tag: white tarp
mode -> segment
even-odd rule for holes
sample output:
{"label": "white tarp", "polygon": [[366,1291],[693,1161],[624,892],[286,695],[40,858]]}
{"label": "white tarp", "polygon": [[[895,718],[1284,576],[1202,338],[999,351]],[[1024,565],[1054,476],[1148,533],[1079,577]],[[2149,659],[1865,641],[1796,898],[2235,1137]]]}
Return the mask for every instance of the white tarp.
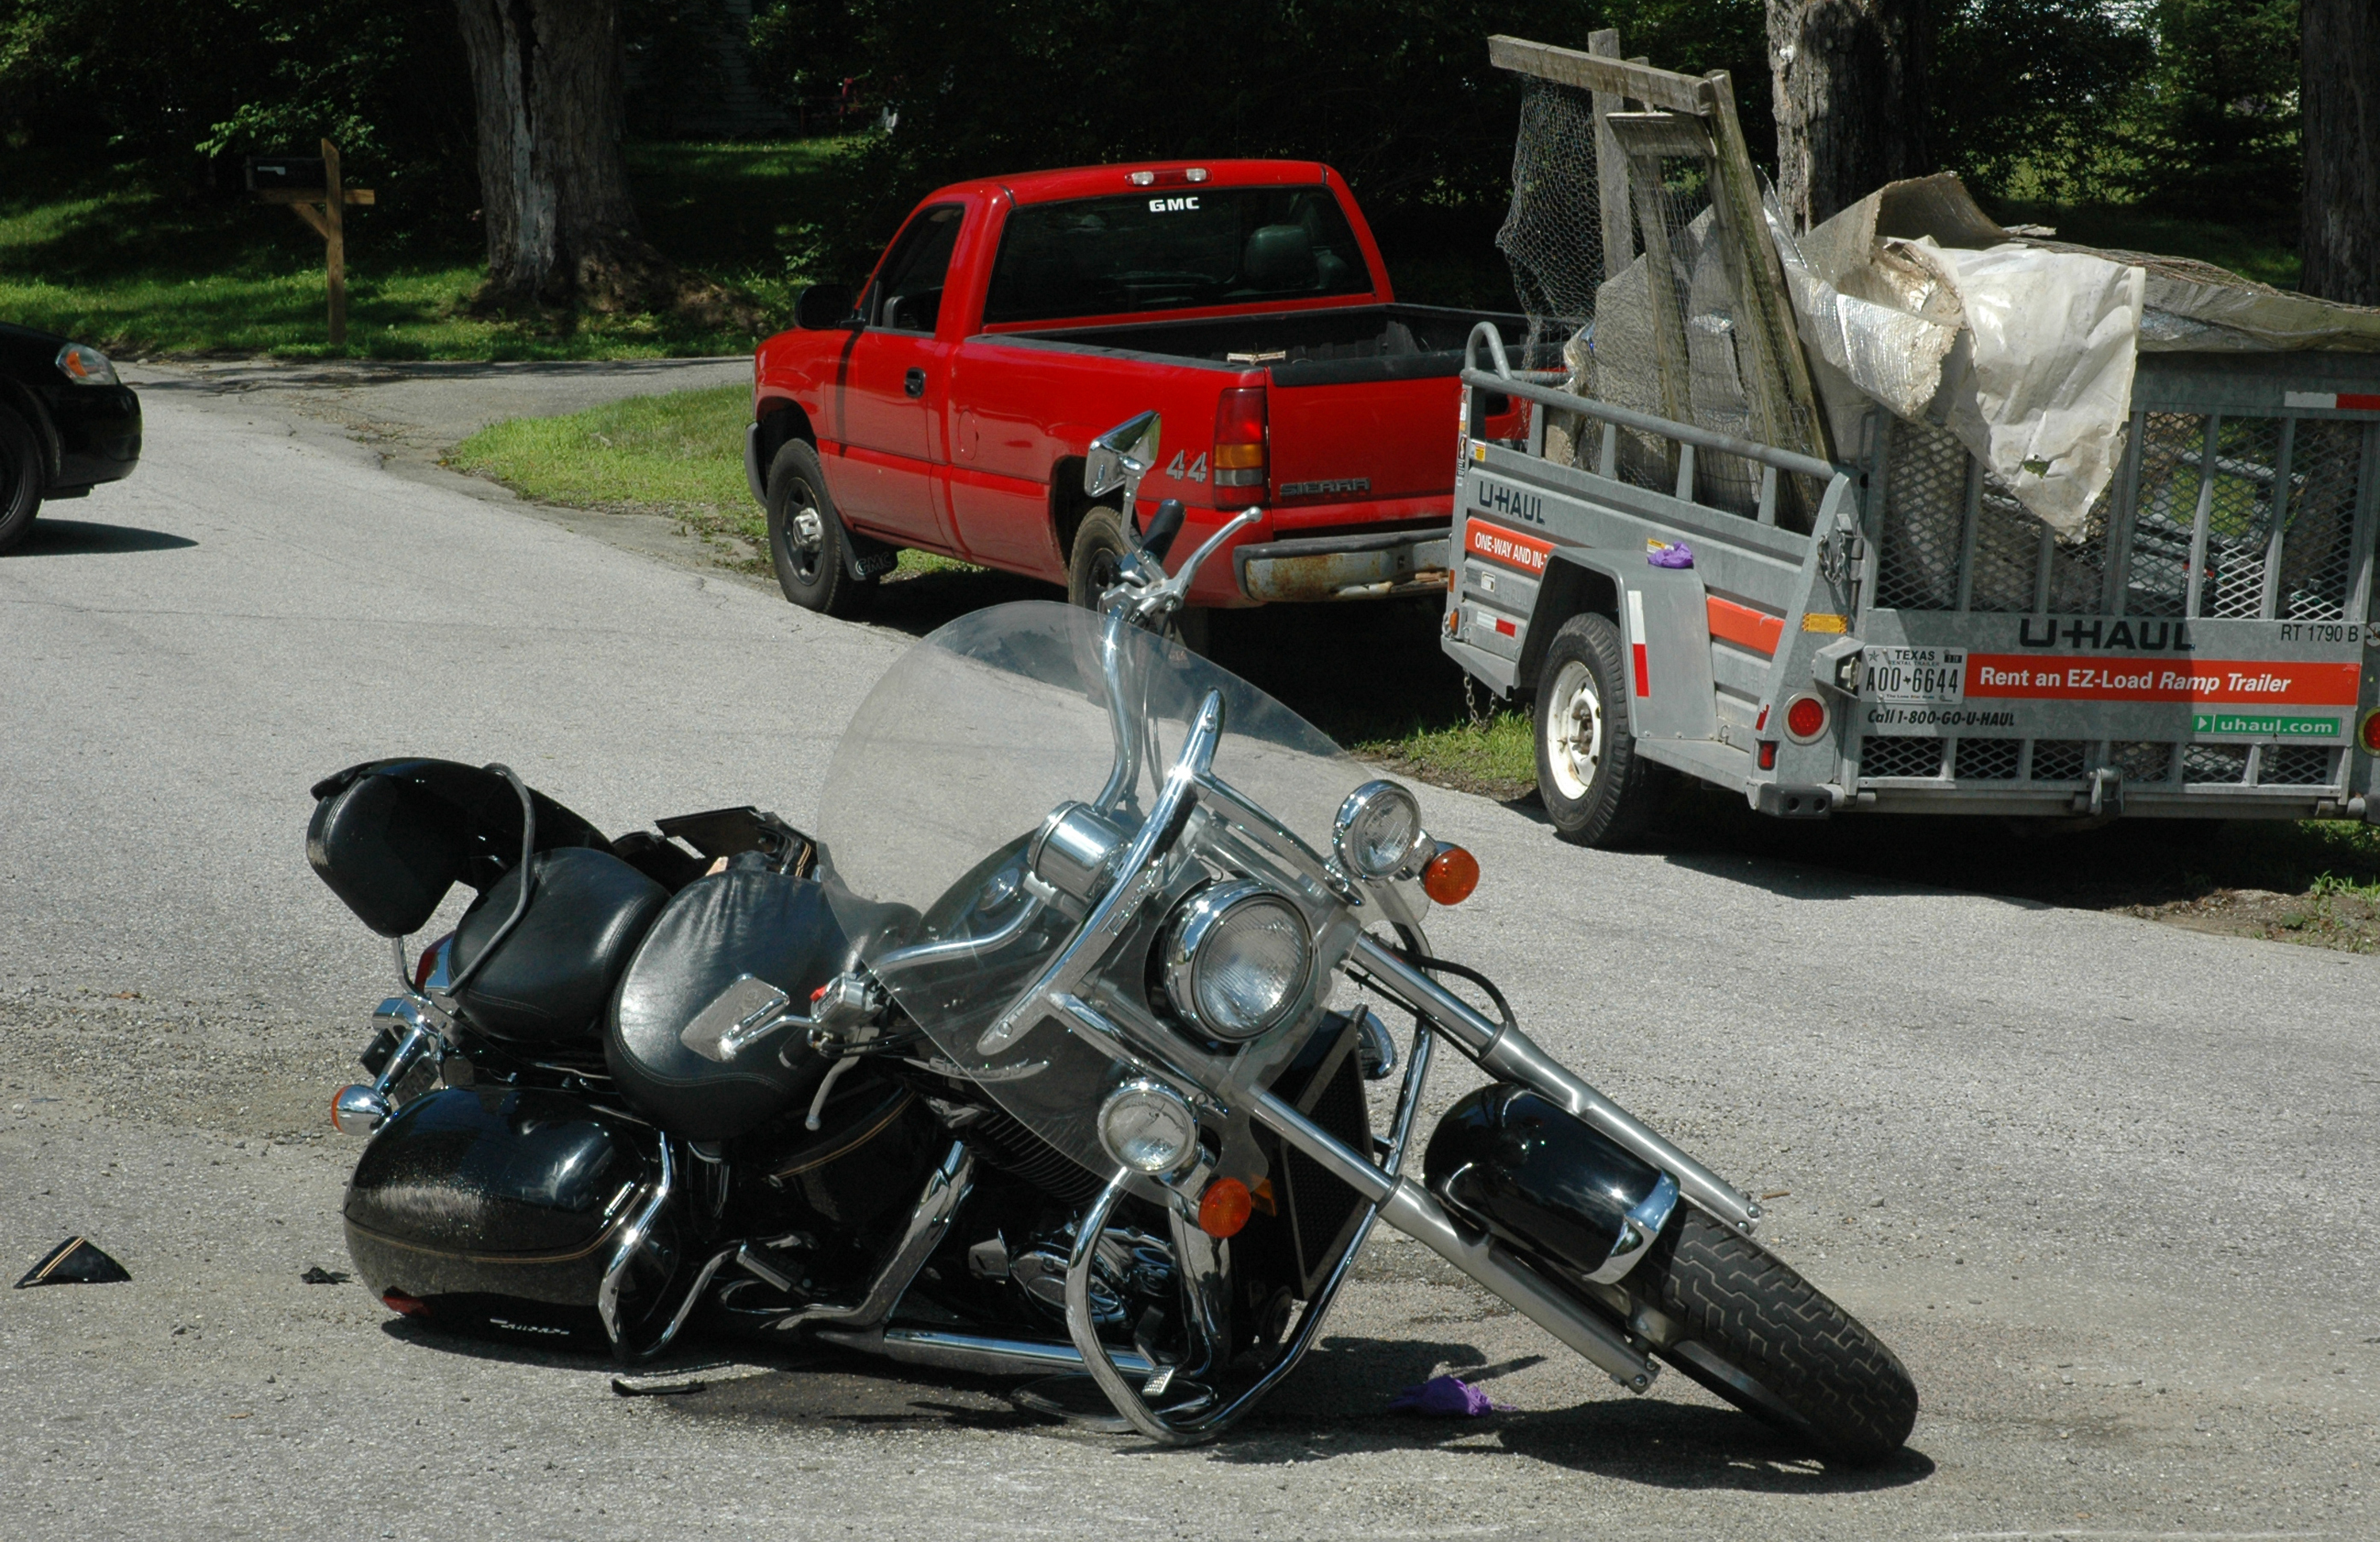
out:
{"label": "white tarp", "polygon": [[[1939,177],[1882,189],[1795,241],[1778,235],[1791,296],[1838,448],[1856,446],[1867,399],[1900,416],[1945,425],[2037,516],[2065,540],[2081,536],[2090,507],[2108,485],[2129,402],[2143,301],[2143,271],[2083,252],[2043,249],[2011,240],[1963,199],[1944,199]],[[1912,238],[1880,233],[1879,216],[1903,226],[1925,224],[1971,246],[1946,246],[1930,232]]]}
{"label": "white tarp", "polygon": [[1840,453],[1854,453],[1867,405],[1948,428],[2060,540],[2081,540],[2089,511],[2112,479],[2138,351],[2380,350],[2380,312],[2284,293],[2200,262],[2125,252],[2105,252],[2010,232],[1987,218],[1951,174],[1888,184],[1797,239],[1787,234],[1773,206],[1769,220],[1819,394]]}

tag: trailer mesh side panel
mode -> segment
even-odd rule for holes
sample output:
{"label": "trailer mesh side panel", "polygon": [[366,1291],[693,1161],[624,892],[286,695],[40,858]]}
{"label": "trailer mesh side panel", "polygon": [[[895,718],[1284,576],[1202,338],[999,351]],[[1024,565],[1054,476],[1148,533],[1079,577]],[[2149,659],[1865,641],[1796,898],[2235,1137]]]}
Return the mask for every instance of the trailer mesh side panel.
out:
{"label": "trailer mesh side panel", "polygon": [[2266,785],[2326,785],[2332,783],[2335,774],[2333,767],[2338,752],[2330,747],[2303,746],[2286,747],[2273,746],[2265,748],[2261,759],[2263,763],[2259,783]]}
{"label": "trailer mesh side panel", "polygon": [[1872,736],[1864,741],[1860,771],[1864,778],[1939,778],[1947,742],[1937,738],[1903,736]]}
{"label": "trailer mesh side panel", "polygon": [[2012,780],[2017,776],[2021,755],[2022,740],[1961,739],[1955,751],[1954,776],[1960,780]]}
{"label": "trailer mesh side panel", "polygon": [[2353,567],[2352,539],[2363,425],[2348,419],[2294,419],[2294,437],[2277,614],[2281,619],[2345,620]]}
{"label": "trailer mesh side panel", "polygon": [[2246,747],[2221,745],[2192,745],[2184,751],[2183,779],[2186,783],[2240,783],[2246,779],[2248,754]]}
{"label": "trailer mesh side panel", "polygon": [[2171,742],[2125,742],[2110,745],[2109,762],[2128,783],[2155,783],[2167,782],[2171,775],[2174,746]]}
{"label": "trailer mesh side panel", "polygon": [[2089,746],[2083,741],[2042,740],[2035,742],[2031,775],[2034,782],[2079,782],[2084,777]]}
{"label": "trailer mesh side panel", "polygon": [[2200,486],[2194,468],[2204,444],[2204,417],[2193,413],[2153,413],[2146,415],[2125,609],[2131,614],[2156,617],[2183,616],[2191,588],[2191,550]]}
{"label": "trailer mesh side panel", "polygon": [[1969,456],[1962,444],[1946,430],[1893,419],[1888,450],[1886,515],[1876,583],[1876,604],[1888,608],[1947,611],[1956,606]]}

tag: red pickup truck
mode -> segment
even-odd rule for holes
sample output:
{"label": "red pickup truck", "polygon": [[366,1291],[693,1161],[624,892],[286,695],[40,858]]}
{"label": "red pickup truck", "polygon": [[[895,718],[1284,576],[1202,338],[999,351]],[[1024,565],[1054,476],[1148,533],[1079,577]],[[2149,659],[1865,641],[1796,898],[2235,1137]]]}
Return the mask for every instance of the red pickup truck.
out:
{"label": "red pickup truck", "polygon": [[[1077,601],[1094,601],[1124,545],[1120,511],[1084,495],[1082,461],[1092,436],[1144,409],[1163,415],[1159,466],[1140,490],[1147,503],[1178,497],[1189,509],[1178,555],[1251,504],[1266,514],[1208,564],[1188,598],[1203,607],[1418,593],[1443,589],[1458,446],[1458,369],[1475,312],[1397,304],[1369,229],[1340,176],[1314,162],[1244,161],[1083,168],[958,184],[924,200],[859,289],[814,286],[796,302],[795,327],[759,346],[747,474],[767,514],[772,561],[789,600],[831,613],[849,613],[905,547],[1063,583]],[[1517,340],[1520,317],[1492,317]]]}

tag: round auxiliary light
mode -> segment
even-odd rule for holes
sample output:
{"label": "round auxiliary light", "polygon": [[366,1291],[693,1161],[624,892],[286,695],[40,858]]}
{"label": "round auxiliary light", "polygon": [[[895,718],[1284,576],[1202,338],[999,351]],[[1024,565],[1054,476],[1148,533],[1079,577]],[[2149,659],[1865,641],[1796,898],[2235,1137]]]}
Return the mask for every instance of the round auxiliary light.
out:
{"label": "round auxiliary light", "polygon": [[1187,1165],[1197,1150],[1197,1123],[1195,1113],[1182,1095],[1158,1082],[1143,1080],[1128,1084],[1109,1096],[1098,1115],[1099,1138],[1109,1156],[1130,1170],[1155,1176],[1176,1172]]}
{"label": "round auxiliary light", "polygon": [[1435,854],[1423,868],[1423,890],[1435,904],[1444,906],[1459,905],[1475,891],[1480,876],[1478,864],[1474,855],[1459,845],[1446,844],[1438,847]]}
{"label": "round auxiliary light", "polygon": [[1313,965],[1313,939],[1304,917],[1287,899],[1252,880],[1238,880],[1210,885],[1189,897],[1173,915],[1161,945],[1166,992],[1174,1008],[1207,1035],[1232,1041],[1253,1038],[1281,1024],[1298,1008]]}
{"label": "round auxiliary light", "polygon": [[1254,1212],[1253,1195],[1245,1183],[1233,1178],[1221,1178],[1209,1184],[1202,1195],[1198,1208],[1198,1223],[1202,1231],[1216,1238],[1229,1238],[1243,1230]]}
{"label": "round auxiliary light", "polygon": [[1333,845],[1341,864],[1356,876],[1376,880],[1400,876],[1408,870],[1424,838],[1418,805],[1411,792],[1394,782],[1376,779],[1355,789],[1343,803],[1334,823]]}
{"label": "round auxiliary light", "polygon": [[1828,714],[1825,703],[1814,695],[1802,695],[1787,704],[1784,720],[1787,735],[1797,743],[1807,744],[1820,738],[1828,725]]}

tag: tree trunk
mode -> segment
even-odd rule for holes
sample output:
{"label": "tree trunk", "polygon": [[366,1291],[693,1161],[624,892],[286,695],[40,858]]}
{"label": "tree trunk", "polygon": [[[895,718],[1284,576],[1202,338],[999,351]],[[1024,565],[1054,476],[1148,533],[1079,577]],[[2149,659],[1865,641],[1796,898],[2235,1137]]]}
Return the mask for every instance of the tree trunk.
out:
{"label": "tree trunk", "polygon": [[1929,39],[1926,0],[1767,0],[1767,31],[1779,143],[1779,192],[1790,221],[1801,231],[1812,227],[1886,182],[1925,174],[1925,79]]}
{"label": "tree trunk", "polygon": [[679,310],[736,322],[750,306],[709,282],[689,277],[644,240],[628,187],[622,142],[625,122],[623,67],[616,0],[455,0],[472,78],[489,275],[473,304],[483,310],[546,306],[609,310]]}
{"label": "tree trunk", "polygon": [[2380,306],[2380,10],[2369,0],[2301,0],[2301,139],[2303,168],[2301,245],[2302,291],[2318,297],[2367,306]]}

